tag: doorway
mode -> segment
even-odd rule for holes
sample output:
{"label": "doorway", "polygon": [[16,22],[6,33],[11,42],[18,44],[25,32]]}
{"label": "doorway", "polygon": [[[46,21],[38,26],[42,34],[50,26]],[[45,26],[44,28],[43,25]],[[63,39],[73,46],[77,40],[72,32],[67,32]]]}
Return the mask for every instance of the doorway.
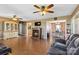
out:
{"label": "doorway", "polygon": [[27,32],[27,37],[32,37],[32,24],[33,23],[29,22],[27,24],[26,34]]}
{"label": "doorway", "polygon": [[65,39],[66,37],[66,20],[55,20],[57,21],[53,21],[49,22],[51,28],[50,29],[50,38],[60,38]]}
{"label": "doorway", "polygon": [[22,36],[26,35],[26,22],[21,22],[23,21],[19,22],[18,28],[19,26],[18,30],[18,34]]}

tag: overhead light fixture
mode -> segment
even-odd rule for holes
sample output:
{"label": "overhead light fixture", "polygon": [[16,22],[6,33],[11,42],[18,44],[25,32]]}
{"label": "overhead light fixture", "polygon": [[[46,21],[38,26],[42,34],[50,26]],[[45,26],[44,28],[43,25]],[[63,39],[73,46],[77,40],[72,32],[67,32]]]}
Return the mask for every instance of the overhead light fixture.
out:
{"label": "overhead light fixture", "polygon": [[15,18],[11,19],[16,21],[18,19]]}
{"label": "overhead light fixture", "polygon": [[41,14],[43,16],[47,13],[44,11],[42,11]]}
{"label": "overhead light fixture", "polygon": [[36,11],[32,13],[36,13],[40,12],[43,17],[46,13],[53,13],[55,12],[50,9],[55,5],[51,4],[47,6],[42,6],[34,5],[35,8],[39,10]]}

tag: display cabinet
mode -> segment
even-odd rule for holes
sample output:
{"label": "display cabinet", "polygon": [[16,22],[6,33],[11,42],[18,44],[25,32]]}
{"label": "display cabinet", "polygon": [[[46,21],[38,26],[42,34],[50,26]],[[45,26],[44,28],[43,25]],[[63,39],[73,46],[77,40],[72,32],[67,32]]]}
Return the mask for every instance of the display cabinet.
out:
{"label": "display cabinet", "polygon": [[19,22],[18,21],[14,21],[10,19],[6,18],[0,18],[0,20],[3,20],[1,21],[0,22],[0,39],[6,39],[11,38],[18,37],[18,24]]}
{"label": "display cabinet", "polygon": [[18,36],[18,22],[12,21],[5,21],[4,24],[4,39],[9,38],[19,37]]}

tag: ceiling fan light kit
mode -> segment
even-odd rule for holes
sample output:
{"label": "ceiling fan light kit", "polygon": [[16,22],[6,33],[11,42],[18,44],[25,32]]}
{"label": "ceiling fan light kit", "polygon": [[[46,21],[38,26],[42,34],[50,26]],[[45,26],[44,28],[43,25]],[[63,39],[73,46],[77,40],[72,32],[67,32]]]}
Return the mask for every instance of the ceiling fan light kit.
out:
{"label": "ceiling fan light kit", "polygon": [[14,18],[12,20],[16,21],[18,19]]}
{"label": "ceiling fan light kit", "polygon": [[36,13],[40,12],[43,17],[46,13],[54,13],[54,11],[49,10],[55,5],[51,4],[47,6],[42,6],[34,5],[35,9],[36,8],[40,10],[32,13]]}
{"label": "ceiling fan light kit", "polygon": [[44,11],[42,11],[41,14],[43,16],[47,13]]}

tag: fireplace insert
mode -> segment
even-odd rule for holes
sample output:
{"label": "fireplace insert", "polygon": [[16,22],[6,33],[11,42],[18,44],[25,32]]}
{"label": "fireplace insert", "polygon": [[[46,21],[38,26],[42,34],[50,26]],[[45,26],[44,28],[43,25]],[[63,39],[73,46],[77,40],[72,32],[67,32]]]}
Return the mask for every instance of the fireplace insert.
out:
{"label": "fireplace insert", "polygon": [[37,29],[33,28],[32,31],[32,38],[34,38],[41,39],[42,35],[42,29],[41,28]]}

